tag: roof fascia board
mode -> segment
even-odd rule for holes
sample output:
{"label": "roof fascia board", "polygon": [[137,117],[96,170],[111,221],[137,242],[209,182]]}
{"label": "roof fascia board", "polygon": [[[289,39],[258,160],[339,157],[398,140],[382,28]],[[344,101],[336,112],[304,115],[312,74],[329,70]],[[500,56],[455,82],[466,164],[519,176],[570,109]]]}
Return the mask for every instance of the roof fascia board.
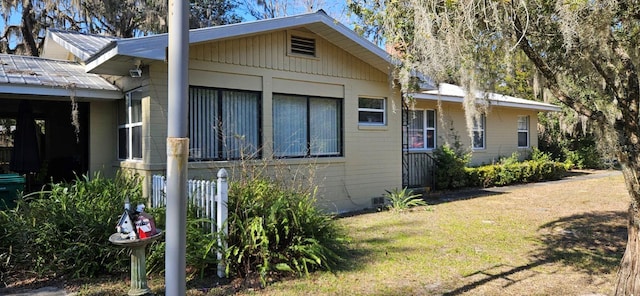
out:
{"label": "roof fascia board", "polygon": [[413,98],[418,99],[440,101],[459,103],[463,103],[463,98],[455,96],[442,95],[432,94],[416,93],[411,95]]}
{"label": "roof fascia board", "polygon": [[544,105],[532,104],[521,103],[509,102],[490,100],[490,104],[494,106],[509,107],[524,109],[528,109],[542,111],[551,111],[558,112],[562,110],[560,107],[550,105],[548,106]]}
{"label": "roof fascia board", "polygon": [[[191,30],[189,34],[189,44],[239,37],[303,26],[315,23],[322,23],[343,35],[391,64],[395,63],[385,51],[327,15],[323,12],[318,12],[293,16],[227,25],[223,27],[214,27]],[[119,40],[112,42],[113,46],[110,46],[87,60],[87,70],[90,71],[119,54],[140,58],[159,60],[165,60],[168,43],[168,33],[158,35]],[[139,44],[144,44],[143,48]]]}
{"label": "roof fascia board", "polygon": [[119,91],[99,90],[76,89],[68,88],[53,88],[49,86],[19,85],[14,85],[4,84],[2,87],[2,93],[13,94],[33,95],[38,96],[70,97],[95,99],[114,100],[123,98],[123,94]]}
{"label": "roof fascia board", "polygon": [[109,61],[112,58],[118,55],[118,47],[116,46],[109,46],[106,50],[99,53],[94,56],[89,60],[87,62],[85,65],[85,70],[86,72],[90,72],[94,69],[98,67],[105,62]]}
{"label": "roof fascia board", "polygon": [[[543,111],[551,111],[558,112],[562,110],[561,108],[553,105],[541,104],[532,104],[516,102],[507,102],[493,99],[489,99],[489,104],[492,106],[509,107],[521,109],[525,109]],[[464,99],[462,97],[454,96],[441,95],[431,94],[413,94],[412,96],[416,99],[450,102],[458,103],[462,103]]]}

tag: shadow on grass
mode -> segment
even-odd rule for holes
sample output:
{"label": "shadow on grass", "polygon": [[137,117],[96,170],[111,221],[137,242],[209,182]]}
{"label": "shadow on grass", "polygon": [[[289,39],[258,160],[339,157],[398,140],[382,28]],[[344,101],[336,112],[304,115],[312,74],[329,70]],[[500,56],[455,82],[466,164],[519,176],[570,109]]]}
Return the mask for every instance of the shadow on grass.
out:
{"label": "shadow on grass", "polygon": [[451,202],[485,197],[492,196],[501,195],[507,193],[507,191],[499,187],[493,188],[473,188],[447,192],[436,192],[425,196],[425,201],[430,205],[434,205]]}
{"label": "shadow on grass", "polygon": [[520,272],[530,271],[536,267],[547,264],[558,263],[569,266],[588,274],[593,274],[609,272],[617,268],[623,255],[627,239],[626,212],[620,211],[611,211],[609,212],[598,212],[569,216],[541,225],[538,230],[539,235],[536,239],[543,243],[542,247],[530,255],[533,259],[530,263],[520,266],[509,266],[501,265],[478,271],[466,276],[468,278],[481,276],[481,278],[445,293],[442,295],[459,295],[496,280],[506,280],[511,285],[523,279],[515,280],[510,276]]}

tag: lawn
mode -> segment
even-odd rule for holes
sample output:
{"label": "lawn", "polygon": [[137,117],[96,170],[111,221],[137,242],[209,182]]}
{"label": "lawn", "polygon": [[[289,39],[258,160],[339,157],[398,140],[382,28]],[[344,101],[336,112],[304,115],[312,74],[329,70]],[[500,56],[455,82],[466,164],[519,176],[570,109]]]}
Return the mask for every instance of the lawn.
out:
{"label": "lawn", "polygon": [[339,220],[349,231],[354,251],[351,260],[343,269],[334,273],[317,273],[305,278],[280,281],[261,291],[246,292],[246,294],[275,295],[564,295],[611,294],[616,271],[626,243],[626,213],[628,198],[622,176],[567,182],[558,182],[519,187],[508,187],[503,193],[489,192],[485,196],[437,203],[402,214],[386,212],[368,214],[345,218]]}
{"label": "lawn", "polygon": [[[383,212],[358,215],[339,219],[339,223],[344,226],[352,240],[350,257],[341,269],[333,272],[318,272],[302,278],[281,279],[273,282],[265,289],[242,289],[237,294],[246,295],[576,295],[611,294],[616,271],[626,243],[626,213],[628,198],[622,176],[618,175],[599,178],[543,183],[525,186],[516,186],[487,191],[469,198],[444,198],[431,200],[431,205],[403,213]],[[128,288],[125,274],[117,281],[112,277],[102,281],[66,282],[67,290],[79,291],[79,295],[124,295]],[[189,282],[188,295],[223,295],[236,290],[238,281],[216,287],[213,278]],[[148,284],[158,295],[162,295],[163,281],[154,276]]]}

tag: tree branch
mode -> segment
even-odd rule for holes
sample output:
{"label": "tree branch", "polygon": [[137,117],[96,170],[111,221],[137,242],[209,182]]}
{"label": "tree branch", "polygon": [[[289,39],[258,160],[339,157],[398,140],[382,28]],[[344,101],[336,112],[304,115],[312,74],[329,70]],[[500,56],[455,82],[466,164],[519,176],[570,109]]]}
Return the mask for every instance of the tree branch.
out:
{"label": "tree branch", "polygon": [[541,58],[538,52],[534,49],[523,31],[521,23],[517,14],[514,11],[513,16],[515,33],[519,36],[521,36],[521,40],[518,45],[529,59],[536,67],[545,78],[547,82],[547,86],[553,94],[559,101],[583,115],[593,120],[603,123],[606,121],[603,113],[589,108],[574,98],[565,93],[560,87],[556,75],[549,65]]}

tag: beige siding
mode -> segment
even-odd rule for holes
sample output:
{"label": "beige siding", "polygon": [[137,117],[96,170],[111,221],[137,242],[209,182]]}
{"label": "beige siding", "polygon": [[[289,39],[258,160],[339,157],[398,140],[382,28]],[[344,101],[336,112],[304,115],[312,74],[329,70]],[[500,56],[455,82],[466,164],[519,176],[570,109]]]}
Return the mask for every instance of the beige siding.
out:
{"label": "beige siding", "polygon": [[288,36],[286,31],[280,31],[237,39],[204,43],[192,46],[190,52],[190,59],[194,61],[213,62],[259,68],[263,68],[283,71],[362,80],[379,81],[387,81],[388,75],[372,68],[365,62],[321,38],[316,38],[317,57],[304,57],[288,54]]}
{"label": "beige siding", "polygon": [[[523,157],[527,155],[532,147],[537,147],[537,111],[504,107],[492,107],[486,115],[485,140],[485,149],[471,149],[471,138],[467,129],[464,111],[461,103],[452,103],[442,102],[440,109],[437,102],[425,100],[418,100],[415,107],[417,109],[433,109],[437,111],[437,147],[447,143],[453,144],[458,139],[468,151],[472,151],[472,156],[471,165],[477,165],[494,163],[503,157],[510,157],[512,153],[517,152]],[[529,116],[529,136],[530,148],[517,148],[517,120],[520,115]]]}
{"label": "beige siding", "polygon": [[115,172],[112,166],[113,159],[117,158],[117,130],[116,111],[117,103],[113,101],[98,101],[90,103],[89,118],[90,131],[89,136],[89,176],[93,176],[96,172],[100,172],[104,176],[113,176]]}

